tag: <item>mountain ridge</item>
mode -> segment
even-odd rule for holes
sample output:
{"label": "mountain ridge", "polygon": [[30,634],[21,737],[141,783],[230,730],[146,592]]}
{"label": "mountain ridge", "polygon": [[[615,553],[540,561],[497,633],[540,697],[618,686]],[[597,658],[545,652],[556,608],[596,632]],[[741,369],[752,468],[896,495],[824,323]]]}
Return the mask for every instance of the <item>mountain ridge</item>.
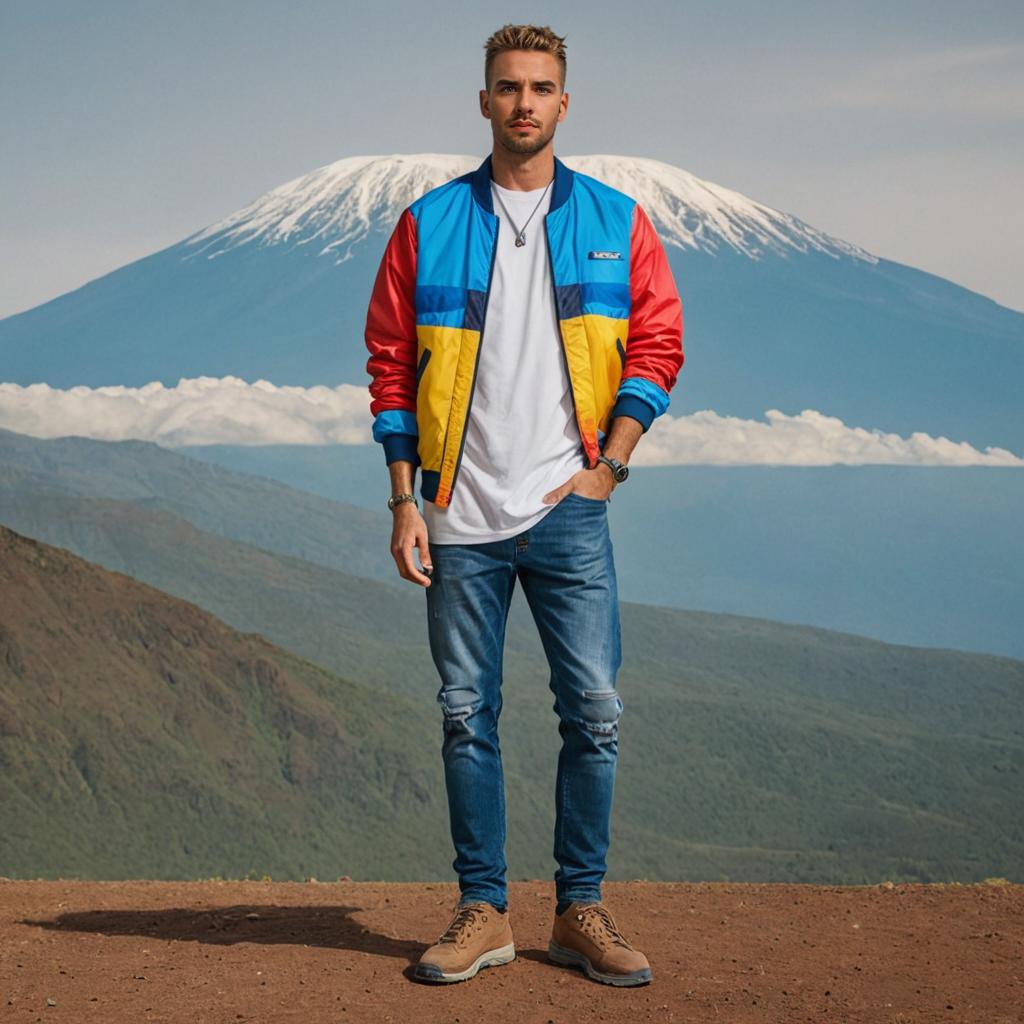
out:
{"label": "mountain ridge", "polygon": [[[409,705],[396,695],[372,693],[252,633],[239,633],[208,611],[128,576],[0,526],[0,788],[6,821],[0,840],[0,871],[40,875],[62,870],[115,879],[140,869],[159,877],[178,877],[186,863],[203,872],[221,864],[243,874],[258,860],[301,873],[305,861],[359,862],[365,849],[374,848],[384,870],[395,879],[410,879],[420,864],[442,872],[444,827],[435,809],[437,788],[424,788],[419,772],[429,753]],[[413,853],[423,834],[433,836],[436,853]],[[405,854],[389,854],[403,830]]]}
{"label": "mountain ridge", "polygon": [[[622,599],[686,609],[700,608],[793,623],[808,623],[892,642],[1023,656],[1014,598],[1022,576],[1014,512],[1024,496],[1024,473],[983,468],[931,469],[891,466],[814,468],[637,466],[627,490],[619,490],[609,509]],[[44,440],[0,429],[0,517],[21,515],[26,526],[55,519],[56,503],[30,514],[21,497],[68,494],[133,501],[182,517],[205,531],[363,577],[394,582],[398,579],[388,546],[392,519],[384,507],[388,475],[377,445],[209,447],[171,451],[151,442],[94,440],[74,436]],[[665,543],[672,549],[672,572],[666,572]]]}
{"label": "mountain ridge", "polygon": [[[625,661],[617,685],[625,703],[616,831],[622,844],[618,870],[636,876],[852,881],[887,874],[924,880],[1013,873],[1024,848],[1014,821],[1013,781],[1024,769],[1018,722],[1024,661],[887,644],[860,636],[742,616],[622,604]],[[440,732],[437,686],[422,624],[422,592],[354,578],[177,524],[172,513],[99,498],[61,499],[28,493],[8,508],[22,525],[123,566],[151,582],[146,596],[168,610],[171,636],[181,636],[172,589],[188,602],[187,622],[203,611],[218,617],[217,638],[255,629],[306,661],[360,682],[340,694],[339,715],[385,711],[394,698],[390,721],[416,728],[417,743],[402,746],[415,761],[403,774],[440,793],[430,722]],[[2,803],[12,809],[15,837],[40,836],[54,813],[52,771],[26,779],[30,754],[68,745],[50,730],[47,742],[25,742],[24,714],[34,707],[45,732],[61,714],[60,736],[93,722],[98,733],[76,740],[82,763],[109,772],[119,801],[134,807],[140,777],[148,801],[164,801],[177,835],[199,827],[181,801],[212,807],[193,772],[167,792],[160,775],[138,774],[142,745],[125,745],[130,772],[125,776],[108,727],[75,710],[68,694],[107,701],[89,680],[117,680],[106,659],[144,665],[154,656],[151,627],[133,641],[143,602],[134,599],[129,577],[117,576],[132,598],[106,620],[93,609],[97,586],[61,572],[46,582],[47,611],[9,579],[0,589],[0,622],[7,624],[0,657],[0,784],[17,787]],[[558,742],[541,645],[519,594],[510,615],[503,718],[513,861],[538,876],[552,818],[550,779]],[[197,742],[204,757],[222,752],[223,708],[238,703],[221,691],[237,674],[232,641],[215,639],[209,655],[189,643],[185,669],[161,662],[177,678],[192,663],[216,667],[207,725]],[[265,863],[330,878],[330,855],[285,841],[295,824],[293,818],[263,822]],[[205,821],[209,839],[202,862],[177,849],[179,871],[227,857],[239,872],[237,847],[217,845],[215,822]],[[301,772],[321,761],[334,765],[331,788],[345,785],[335,753],[295,739]],[[231,790],[242,806],[232,830],[252,836],[252,790]],[[210,800],[223,801],[226,766],[208,763]],[[332,834],[316,816],[328,806],[319,799],[300,808],[314,817],[300,834]],[[99,836],[111,834],[101,819],[87,819],[90,852],[100,858]],[[48,548],[46,557],[54,566],[78,565],[70,551]],[[350,872],[370,870],[360,851],[349,848]],[[263,773],[283,771],[261,746]],[[389,803],[379,796],[378,818],[385,829]],[[89,578],[104,579],[102,567],[89,562]],[[34,673],[23,670],[31,650],[37,654]],[[272,750],[291,749],[283,739],[270,737]],[[240,744],[237,714],[228,734]],[[0,570],[8,572],[17,559],[4,556]],[[146,864],[144,847],[137,847],[135,864]],[[24,633],[46,628],[45,642]]]}
{"label": "mountain ridge", "polygon": [[[344,158],[277,186],[231,214],[183,239],[184,259],[215,258],[235,246],[253,242],[307,245],[322,240],[317,256],[333,253],[338,264],[351,257],[351,245],[366,238],[373,230],[390,231],[403,209],[426,191],[479,166],[479,157],[423,153]],[[644,207],[666,245],[714,253],[724,247],[758,260],[769,247],[779,254],[789,248],[801,253],[816,251],[835,258],[846,256],[874,264],[879,259],[860,247],[817,230],[806,222],[664,162],[648,158],[600,154],[562,157],[567,167],[597,179],[633,197]],[[335,251],[348,246],[340,256]]]}
{"label": "mountain ridge", "polygon": [[[700,409],[757,420],[770,408],[792,414],[808,408],[850,424],[905,436],[918,432],[1014,451],[1024,448],[1024,421],[1015,384],[1024,374],[1024,315],[930,273],[872,255],[788,215],[666,164],[637,157],[577,158],[645,199],[663,232],[666,252],[683,301],[686,358],[671,410]],[[351,157],[292,180],[183,240],[30,310],[0,320],[0,345],[6,382],[25,385],[43,381],[52,387],[175,384],[183,377],[265,379],[277,385],[368,384],[364,330],[368,299],[396,211],[433,183],[477,163],[476,158],[431,154],[384,158]]]}

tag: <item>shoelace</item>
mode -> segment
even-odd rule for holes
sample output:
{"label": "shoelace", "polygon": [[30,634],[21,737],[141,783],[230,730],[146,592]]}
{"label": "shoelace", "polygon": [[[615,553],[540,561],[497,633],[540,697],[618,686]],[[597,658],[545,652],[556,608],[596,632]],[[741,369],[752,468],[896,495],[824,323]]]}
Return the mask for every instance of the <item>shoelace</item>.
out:
{"label": "shoelace", "polygon": [[458,907],[452,920],[445,932],[439,937],[438,942],[458,942],[467,928],[475,927],[477,923],[476,916],[480,915],[485,922],[487,918],[486,908],[477,904],[466,904]]}
{"label": "shoelace", "polygon": [[585,928],[589,920],[596,919],[594,923],[617,944],[625,948],[633,950],[632,946],[620,931],[607,907],[601,904],[595,903],[585,905],[580,907],[577,916]]}

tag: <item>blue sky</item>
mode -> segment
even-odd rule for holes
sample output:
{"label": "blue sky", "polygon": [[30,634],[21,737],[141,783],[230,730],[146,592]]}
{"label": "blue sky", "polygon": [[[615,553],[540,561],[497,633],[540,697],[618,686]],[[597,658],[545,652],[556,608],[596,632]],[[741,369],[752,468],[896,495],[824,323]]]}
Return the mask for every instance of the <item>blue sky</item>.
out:
{"label": "blue sky", "polygon": [[1005,3],[782,3],[574,2],[517,5],[513,14],[491,13],[477,3],[364,5],[318,2],[69,2],[0,0],[0,267],[0,317],[25,309],[181,239],[284,181],[339,158],[358,154],[412,152],[487,153],[490,128],[477,109],[485,37],[508,20],[549,24],[568,39],[570,111],[555,140],[559,154],[618,153],[659,158],[785,211],[873,252],[944,276],[1019,310],[1024,302],[1024,4]]}

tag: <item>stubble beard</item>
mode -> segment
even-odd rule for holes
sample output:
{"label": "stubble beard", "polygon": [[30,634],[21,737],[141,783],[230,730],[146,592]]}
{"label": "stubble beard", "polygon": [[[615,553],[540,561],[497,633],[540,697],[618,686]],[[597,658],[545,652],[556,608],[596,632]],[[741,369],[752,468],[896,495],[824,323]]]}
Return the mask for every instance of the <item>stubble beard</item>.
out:
{"label": "stubble beard", "polygon": [[499,133],[499,142],[509,152],[519,155],[532,155],[544,149],[551,141],[556,133],[553,126],[551,130],[546,136],[542,131],[538,131],[537,137],[533,138],[526,136],[507,135],[503,133]]}

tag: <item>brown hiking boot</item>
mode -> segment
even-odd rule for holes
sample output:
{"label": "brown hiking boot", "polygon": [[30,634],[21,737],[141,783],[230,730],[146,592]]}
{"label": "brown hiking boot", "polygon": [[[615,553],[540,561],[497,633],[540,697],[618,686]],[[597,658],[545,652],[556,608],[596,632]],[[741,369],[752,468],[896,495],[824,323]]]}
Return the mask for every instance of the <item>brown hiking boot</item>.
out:
{"label": "brown hiking boot", "polygon": [[556,963],[580,968],[592,979],[616,986],[642,985],[652,981],[651,968],[645,955],[630,944],[618,929],[608,908],[601,902],[574,902],[560,915],[555,915],[552,934],[548,949],[548,958]]}
{"label": "brown hiking boot", "polygon": [[435,944],[425,950],[414,970],[414,978],[435,982],[454,982],[472,978],[482,967],[506,964],[515,958],[513,938],[507,910],[503,913],[487,902],[474,902],[458,905],[448,927]]}

